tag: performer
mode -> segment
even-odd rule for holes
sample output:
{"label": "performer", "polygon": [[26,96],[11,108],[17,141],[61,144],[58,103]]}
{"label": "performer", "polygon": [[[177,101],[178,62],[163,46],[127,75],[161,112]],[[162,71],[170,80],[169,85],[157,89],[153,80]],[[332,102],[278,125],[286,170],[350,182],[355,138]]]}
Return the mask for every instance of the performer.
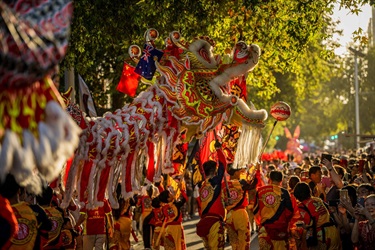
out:
{"label": "performer", "polygon": [[187,197],[185,191],[181,189],[181,194],[182,196],[180,200],[176,200],[173,194],[169,190],[165,190],[159,195],[159,199],[162,204],[162,211],[164,218],[163,226],[160,230],[159,234],[164,234],[163,239],[164,237],[164,249],[169,250],[185,250],[186,248],[184,232],[182,224],[182,218],[181,207],[186,203]]}
{"label": "performer", "polygon": [[41,246],[44,249],[54,249],[58,248],[60,243],[59,238],[64,221],[64,212],[58,208],[51,206],[51,204],[53,197],[53,191],[51,187],[47,186],[43,191],[42,195],[36,197],[37,204],[38,204],[43,208],[47,215],[53,226],[51,230],[48,232],[47,237],[42,237]]}
{"label": "performer", "polygon": [[258,189],[255,199],[254,213],[256,222],[259,226],[259,234],[258,236],[260,249],[276,249],[281,250],[283,249],[288,250],[288,244],[289,234],[291,230],[296,230],[292,219],[296,220],[299,216],[297,207],[295,202],[293,202],[288,191],[280,186],[283,176],[281,172],[277,170],[270,171],[270,185],[263,186]]}
{"label": "performer", "polygon": [[80,212],[81,214],[78,221],[76,222],[75,229],[77,229],[84,222],[83,239],[83,248],[86,250],[92,249],[95,247],[96,250],[101,250],[105,249],[107,239],[106,235],[106,231],[108,230],[108,234],[111,238],[113,235],[113,223],[112,210],[109,204],[108,200],[104,199],[104,206],[91,209],[89,208],[87,202]]}
{"label": "performer", "polygon": [[[143,226],[143,232],[142,236],[143,236],[144,245],[145,249],[151,249],[151,245],[155,250],[160,250],[160,246],[164,246],[163,240],[164,236],[164,235],[159,236],[163,224],[164,218],[163,212],[162,209],[161,204],[158,195],[158,197],[155,197],[152,201],[152,212],[145,218]],[[159,242],[157,242],[157,239],[159,239]]]}
{"label": "performer", "polygon": [[132,224],[131,207],[136,205],[136,197],[125,199],[121,197],[119,200],[119,209],[114,209],[112,210],[114,221],[114,237],[110,241],[110,249],[120,249],[127,250],[131,249],[130,241],[130,237],[132,232]]}
{"label": "performer", "polygon": [[[248,190],[255,189],[256,183],[256,179],[250,183],[243,179],[240,180],[241,174],[246,170],[245,168],[239,169],[233,169],[232,164],[228,164],[228,172],[230,176],[230,180],[228,182],[230,197],[229,196],[230,201],[226,208],[228,212],[226,219],[226,224],[227,232],[232,249],[236,250],[245,249],[250,249],[250,226],[248,214],[246,209],[249,204],[248,197]],[[228,192],[223,192],[226,194]]]}
{"label": "performer", "polygon": [[138,224],[139,222],[139,229],[142,233],[143,231],[143,227],[142,229],[143,224],[143,220],[151,213],[152,209],[152,199],[159,195],[159,189],[155,186],[153,184],[149,184],[142,187],[141,195],[137,197],[137,203],[136,207],[138,211],[136,212],[138,213],[140,212],[139,218]]}
{"label": "performer", "polygon": [[[14,214],[10,203],[7,198],[3,197],[0,193],[0,249],[8,249],[11,243],[10,240],[12,236],[18,233],[18,225],[17,220]],[[5,189],[5,187],[1,187],[1,189]]]}
{"label": "performer", "polygon": [[307,249],[313,247],[318,247],[318,249],[325,249],[330,250],[337,249],[341,249],[341,245],[339,232],[334,224],[330,222],[330,215],[328,210],[321,199],[317,197],[312,197],[310,188],[307,183],[300,182],[302,183],[297,183],[294,189],[294,195],[299,202],[298,206],[301,215],[301,219],[304,223],[305,227],[304,233],[302,235],[302,244],[298,249]]}
{"label": "performer", "polygon": [[[217,174],[215,174],[217,165],[215,161],[210,160],[204,163],[203,166],[206,178],[201,187],[199,194],[198,201],[200,209],[200,214],[201,218],[197,226],[197,235],[201,237],[204,243],[206,249],[224,249],[225,244],[224,229],[224,222],[226,213],[222,193],[222,183],[225,171],[226,163],[225,157],[221,149],[217,150],[219,161],[219,165],[217,170]],[[220,147],[219,143],[215,143],[216,148]]]}
{"label": "performer", "polygon": [[42,249],[41,245],[40,240],[42,234],[46,235],[52,229],[52,225],[47,216],[44,210],[38,205],[31,205],[26,202],[20,200],[19,194],[20,192],[20,187],[16,181],[13,175],[8,174],[6,177],[2,187],[7,187],[0,189],[0,195],[9,200],[10,205],[11,204],[13,212],[17,220],[19,229],[17,233],[11,238],[11,244],[9,249],[31,250],[34,249]]}

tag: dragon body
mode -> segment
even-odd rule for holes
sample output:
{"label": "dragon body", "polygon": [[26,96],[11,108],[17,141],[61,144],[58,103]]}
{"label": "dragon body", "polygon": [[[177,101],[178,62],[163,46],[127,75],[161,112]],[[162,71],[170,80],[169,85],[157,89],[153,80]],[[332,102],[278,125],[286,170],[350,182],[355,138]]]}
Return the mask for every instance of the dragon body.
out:
{"label": "dragon body", "polygon": [[[268,113],[264,110],[255,110],[247,105],[244,100],[231,93],[230,82],[236,79],[245,77],[257,64],[261,52],[257,45],[247,45],[243,42],[238,43],[233,51],[233,62],[229,64],[223,64],[212,53],[213,46],[207,38],[201,38],[184,47],[183,60],[171,56],[155,64],[159,73],[156,83],[140,94],[129,104],[113,112],[109,112],[100,117],[88,118],[80,111],[77,105],[68,102],[68,111],[83,131],[80,138],[80,143],[75,155],[72,165],[67,173],[66,194],[63,206],[68,204],[74,190],[78,190],[79,199],[83,202],[87,199],[92,206],[100,206],[106,192],[112,205],[116,208],[117,202],[114,196],[116,186],[119,181],[123,198],[130,197],[141,188],[141,184],[145,175],[148,182],[159,181],[161,174],[173,174],[174,170],[172,162],[173,150],[177,144],[190,141],[193,137],[200,138],[220,123],[230,123],[243,127],[238,147],[242,147],[236,155],[236,164],[241,165],[256,161],[260,140],[260,132]],[[147,174],[143,173],[146,168]]]}

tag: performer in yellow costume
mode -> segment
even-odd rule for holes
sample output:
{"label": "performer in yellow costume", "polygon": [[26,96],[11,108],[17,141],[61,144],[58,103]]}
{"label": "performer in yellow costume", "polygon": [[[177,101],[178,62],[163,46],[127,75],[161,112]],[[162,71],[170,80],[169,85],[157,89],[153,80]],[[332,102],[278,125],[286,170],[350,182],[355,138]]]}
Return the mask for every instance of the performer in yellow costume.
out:
{"label": "performer in yellow costume", "polygon": [[201,237],[204,243],[206,249],[224,249],[225,244],[224,229],[224,222],[226,213],[224,205],[224,200],[222,194],[222,181],[224,176],[226,164],[225,157],[221,150],[218,150],[219,165],[217,169],[217,174],[215,174],[217,162],[210,160],[204,163],[203,166],[206,178],[201,187],[199,194],[198,203],[199,203],[201,219],[197,225],[197,235]]}
{"label": "performer in yellow costume", "polygon": [[[247,191],[255,188],[256,183],[255,181],[250,184],[245,180],[240,180],[241,173],[245,172],[245,169],[233,169],[231,164],[228,164],[228,172],[230,176],[230,180],[228,182],[229,193],[230,195],[228,204],[226,207],[227,211],[228,211],[226,219],[226,226],[229,239],[231,245],[234,250],[246,249],[250,249],[250,226],[248,214],[246,210],[249,203]],[[223,193],[228,194],[228,191]]]}
{"label": "performer in yellow costume", "polygon": [[43,191],[42,195],[36,197],[37,203],[43,208],[52,224],[52,228],[48,233],[47,237],[42,237],[41,241],[43,249],[56,249],[58,244],[59,244],[59,238],[64,220],[63,219],[63,212],[52,206],[51,207],[51,203],[53,196],[53,191],[51,187],[47,186],[47,187],[43,189]]}
{"label": "performer in yellow costume", "polygon": [[185,250],[186,248],[184,232],[182,224],[182,218],[181,207],[186,203],[187,197],[185,191],[181,190],[182,199],[176,201],[175,198],[168,190],[164,190],[159,196],[159,199],[162,204],[162,212],[164,217],[164,221],[159,233],[163,235],[164,238],[164,250]]}
{"label": "performer in yellow costume", "polygon": [[295,203],[292,200],[288,191],[280,186],[283,177],[280,171],[273,170],[270,174],[270,178],[271,184],[258,188],[255,202],[254,211],[256,222],[260,227],[258,236],[260,249],[265,250],[288,250],[288,240],[290,231],[295,229],[291,219],[299,217],[298,210]]}
{"label": "performer in yellow costume", "polygon": [[113,209],[114,227],[114,238],[110,245],[110,249],[130,250],[131,246],[130,241],[130,237],[132,230],[132,218],[130,208],[136,205],[136,203],[133,198],[123,199],[122,196],[119,200],[119,209]]}
{"label": "performer in yellow costume", "polygon": [[341,250],[341,245],[340,236],[338,231],[336,227],[330,220],[330,215],[328,210],[320,198],[311,196],[311,191],[309,186],[305,183],[297,183],[294,189],[294,195],[299,202],[298,207],[301,215],[300,220],[304,222],[304,227],[305,229],[302,235],[301,234],[302,243],[299,249],[307,249],[312,248],[332,250]]}

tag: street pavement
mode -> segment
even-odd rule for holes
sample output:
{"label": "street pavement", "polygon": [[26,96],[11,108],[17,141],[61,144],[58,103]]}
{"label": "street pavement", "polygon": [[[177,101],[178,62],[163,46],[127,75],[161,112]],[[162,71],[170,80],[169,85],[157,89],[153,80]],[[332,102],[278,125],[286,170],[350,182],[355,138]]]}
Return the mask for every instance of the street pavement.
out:
{"label": "street pavement", "polygon": [[[185,237],[186,245],[188,250],[203,250],[204,248],[203,243],[201,239],[196,233],[196,225],[199,221],[199,216],[194,216],[191,220],[183,222]],[[131,242],[133,249],[134,250],[142,250],[144,249],[141,235],[138,235],[139,242],[137,244],[134,240],[132,236],[131,238]],[[257,237],[257,233],[254,233],[251,237],[251,248],[249,249],[254,250],[259,249],[258,241]],[[229,244],[228,242],[225,247],[225,250],[227,250],[232,249]],[[163,247],[160,248],[163,249]]]}

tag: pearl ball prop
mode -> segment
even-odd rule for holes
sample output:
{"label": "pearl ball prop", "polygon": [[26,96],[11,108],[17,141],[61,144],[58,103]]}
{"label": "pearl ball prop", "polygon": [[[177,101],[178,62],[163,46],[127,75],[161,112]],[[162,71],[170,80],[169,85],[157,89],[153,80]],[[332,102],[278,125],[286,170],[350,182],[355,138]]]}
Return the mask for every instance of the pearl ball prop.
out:
{"label": "pearl ball prop", "polygon": [[291,111],[290,106],[286,103],[282,101],[280,101],[272,105],[270,113],[277,121],[283,121],[287,120],[290,116],[291,115]]}

